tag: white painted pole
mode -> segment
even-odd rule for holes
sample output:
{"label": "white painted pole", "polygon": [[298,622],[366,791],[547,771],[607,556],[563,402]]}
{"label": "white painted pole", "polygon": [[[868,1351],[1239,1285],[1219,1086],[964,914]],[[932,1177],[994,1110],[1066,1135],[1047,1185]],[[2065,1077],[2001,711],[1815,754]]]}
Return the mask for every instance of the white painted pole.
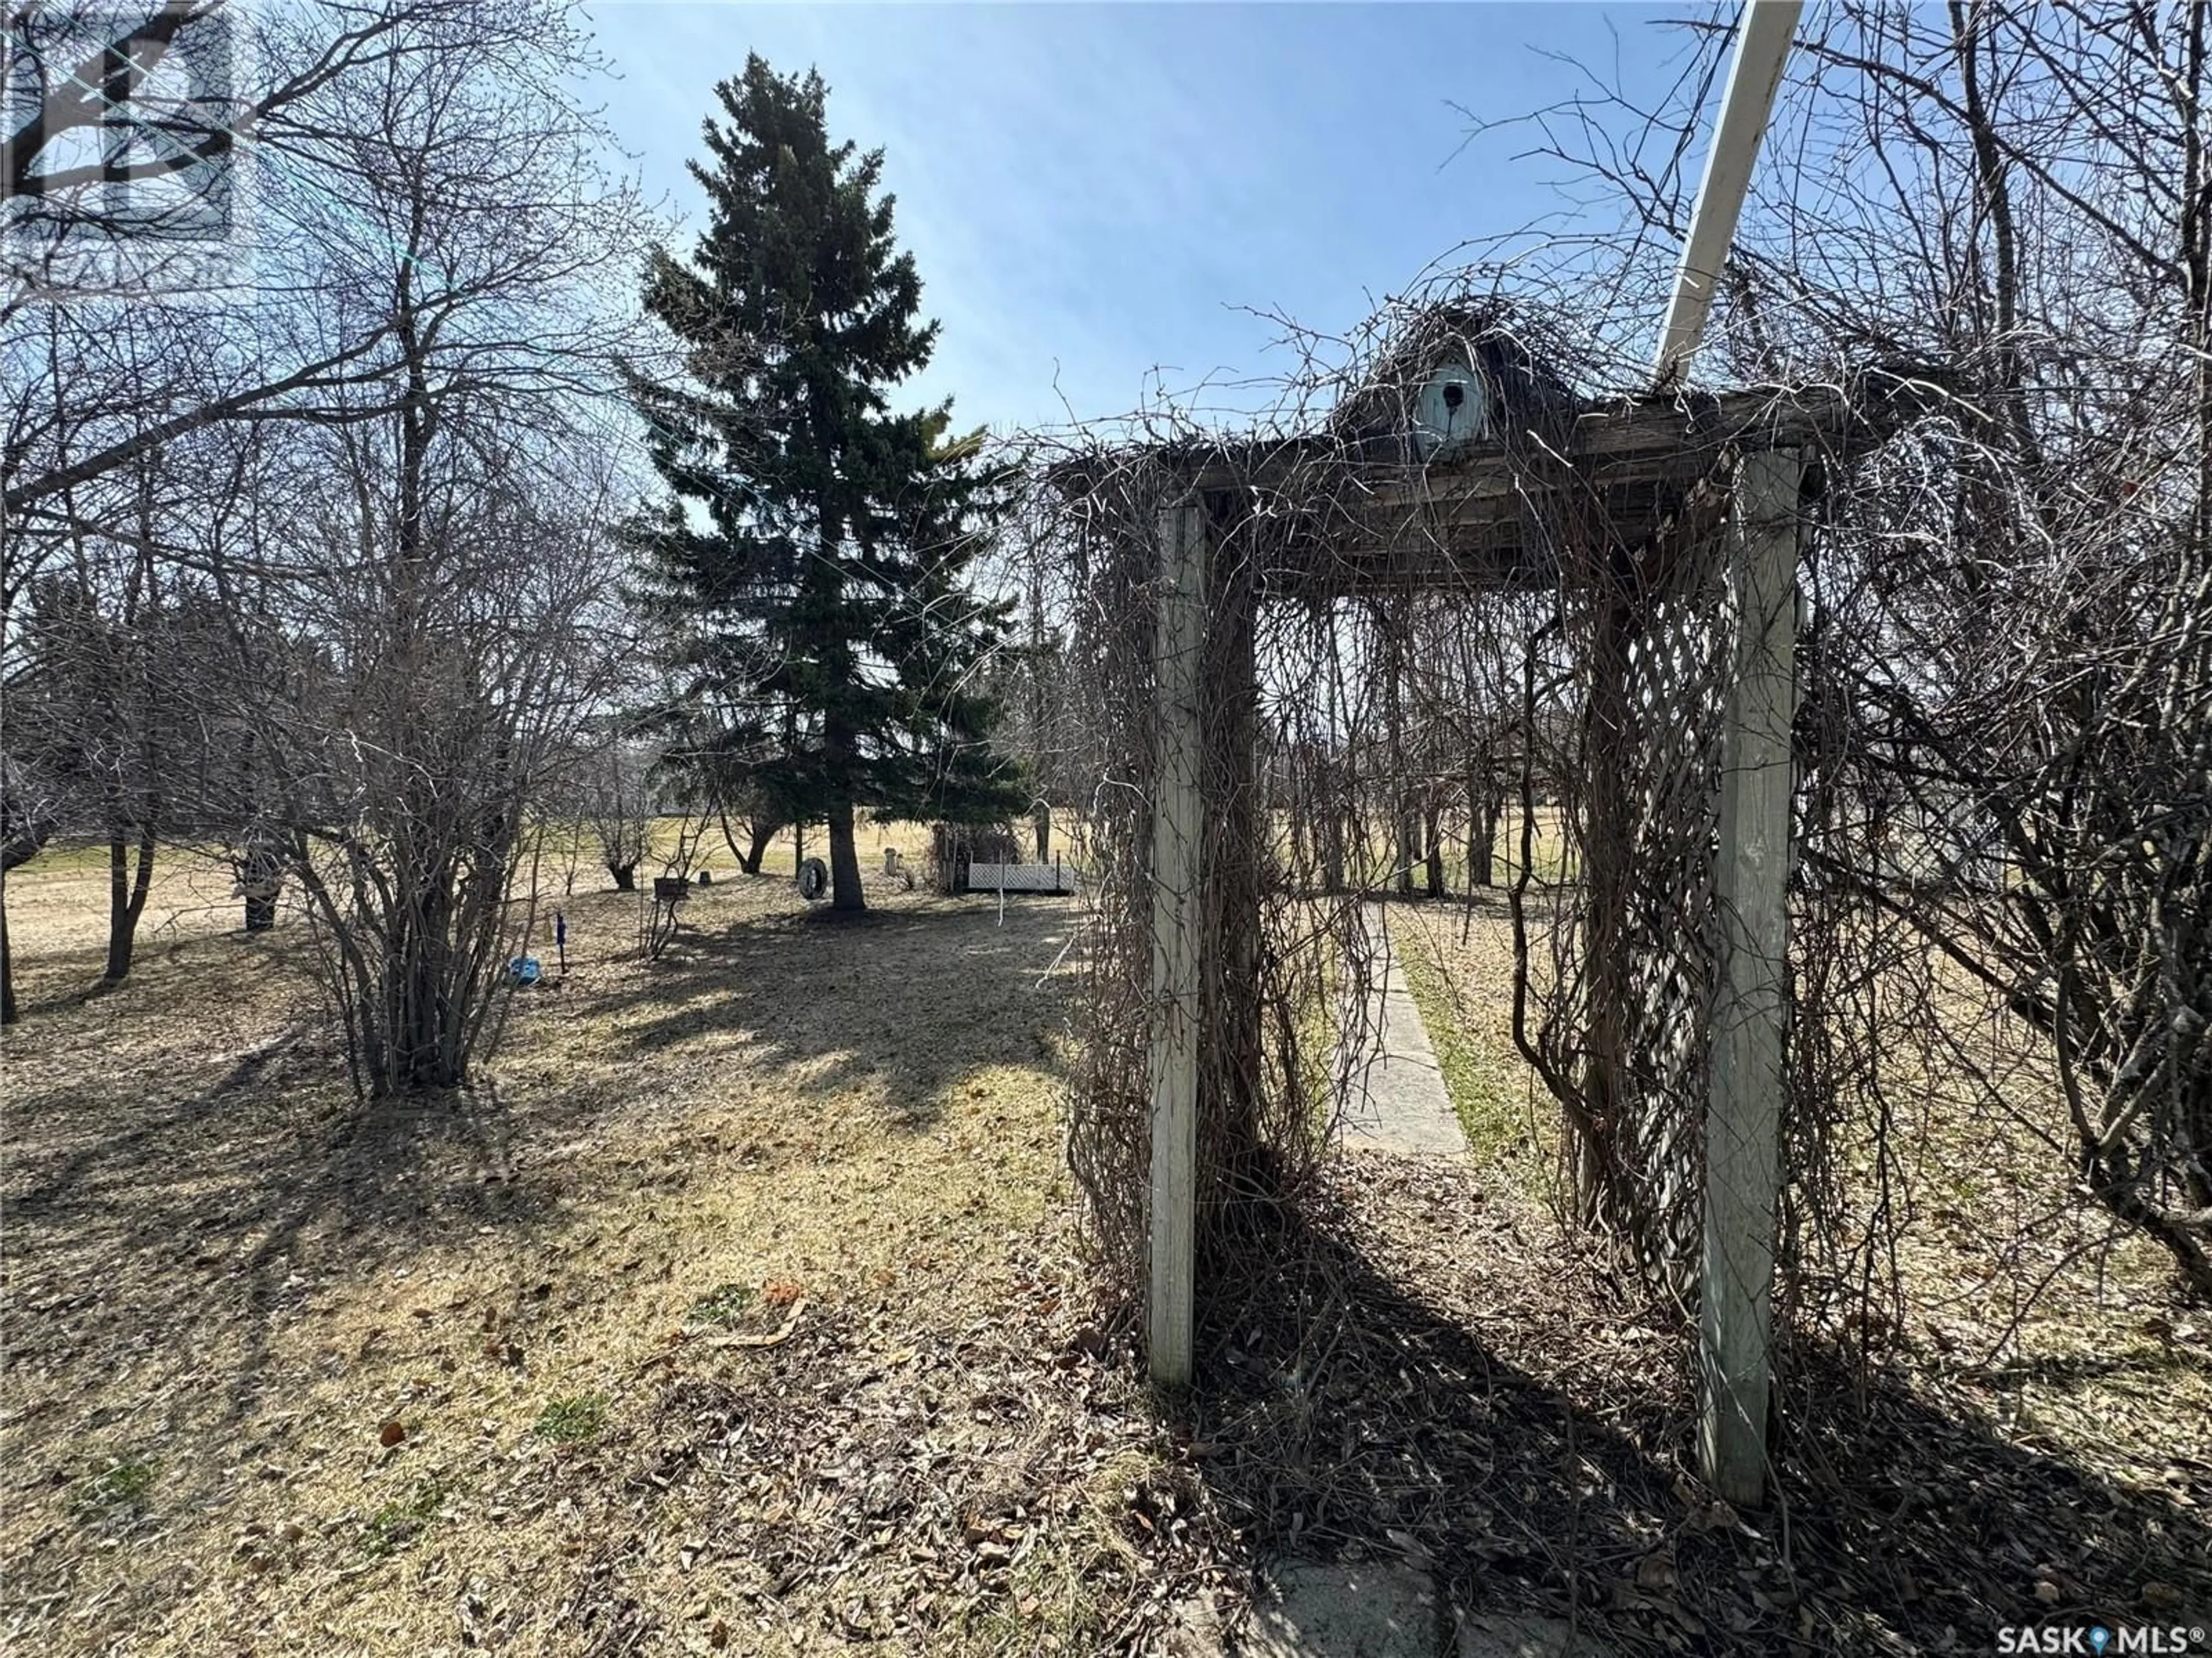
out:
{"label": "white painted pole", "polygon": [[1152,847],[1153,1006],[1150,1042],[1151,1132],[1147,1354],[1155,1386],[1171,1390],[1188,1385],[1193,1369],[1199,1025],[1200,1014],[1198,876],[1201,814],[1199,771],[1201,742],[1200,697],[1206,533],[1202,510],[1194,503],[1166,508],[1159,519],[1161,577],[1156,645],[1158,774]]}
{"label": "white painted pole", "polygon": [[1656,354],[1653,381],[1659,391],[1668,391],[1685,376],[1698,346],[1717,284],[1729,252],[1802,9],[1802,0],[1747,0],[1738,27],[1737,45]]}
{"label": "white painted pole", "polygon": [[1771,1371],[1771,1317],[1787,1004],[1788,893],[1792,776],[1790,733],[1796,707],[1795,638],[1801,461],[1794,453],[1768,452],[1749,455],[1738,469],[1729,539],[1732,581],[1739,604],[1733,681],[1724,708],[1716,893],[1719,922],[1717,983],[1712,1014],[1700,1322],[1703,1392],[1700,1442],[1705,1478],[1731,1503],[1755,1506],[1763,1496]]}

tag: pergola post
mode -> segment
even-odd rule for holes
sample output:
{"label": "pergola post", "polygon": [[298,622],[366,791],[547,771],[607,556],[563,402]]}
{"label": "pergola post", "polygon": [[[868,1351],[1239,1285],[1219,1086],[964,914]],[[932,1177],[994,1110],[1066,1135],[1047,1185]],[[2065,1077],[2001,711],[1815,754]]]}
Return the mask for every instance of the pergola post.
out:
{"label": "pergola post", "polygon": [[1795,643],[1801,461],[1794,452],[1771,451],[1747,456],[1738,469],[1728,540],[1732,583],[1739,604],[1734,671],[1723,711],[1716,891],[1719,944],[1705,1132],[1706,1179],[1700,1310],[1703,1391],[1700,1445],[1705,1479],[1725,1501],[1750,1507],[1763,1498],[1771,1370],[1771,1317],[1784,1071],[1792,778],[1790,734],[1796,705]]}
{"label": "pergola post", "polygon": [[1151,1105],[1147,1352],[1152,1383],[1168,1390],[1188,1385],[1193,1366],[1200,963],[1198,881],[1203,818],[1200,778],[1202,732],[1200,699],[1207,544],[1206,515],[1195,501],[1164,508],[1159,519],[1160,578],[1155,655],[1158,753],[1152,841],[1153,1004],[1149,1058]]}

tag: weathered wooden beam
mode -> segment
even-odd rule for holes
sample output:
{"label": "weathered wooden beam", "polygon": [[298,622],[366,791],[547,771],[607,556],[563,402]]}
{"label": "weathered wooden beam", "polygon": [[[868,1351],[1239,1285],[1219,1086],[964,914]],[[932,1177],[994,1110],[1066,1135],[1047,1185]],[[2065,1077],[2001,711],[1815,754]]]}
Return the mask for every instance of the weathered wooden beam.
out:
{"label": "weathered wooden beam", "polygon": [[1166,507],[1159,519],[1160,578],[1156,643],[1157,793],[1154,803],[1150,875],[1152,882],[1152,1010],[1149,1056],[1151,1117],[1147,1357],[1153,1384],[1170,1390],[1188,1385],[1193,1366],[1195,1254],[1199,1045],[1201,1005],[1199,872],[1204,823],[1199,778],[1203,736],[1200,704],[1207,539],[1206,514],[1196,502]]}
{"label": "weathered wooden beam", "polygon": [[1796,454],[1776,451],[1749,455],[1739,468],[1729,534],[1731,581],[1739,610],[1732,681],[1724,706],[1716,891],[1719,927],[1717,982],[1712,1016],[1700,1321],[1703,1398],[1700,1443],[1705,1479],[1728,1502],[1753,1506],[1763,1497],[1771,1366],[1771,1317],[1787,999],[1788,890],[1792,777],[1790,733],[1796,703],[1795,640],[1802,465]]}
{"label": "weathered wooden beam", "polygon": [[[1877,438],[1894,422],[1886,405],[1901,395],[1906,383],[1884,376],[1863,385],[1753,387],[1722,392],[1656,396],[1595,404],[1577,415],[1560,446],[1560,457],[1629,477],[1645,473],[1673,475],[1727,446],[1841,447]],[[1529,452],[1528,441],[1471,443],[1448,460],[1414,465],[1349,457],[1341,440],[1323,434],[1168,446],[1147,452],[1188,476],[1194,489],[1291,489],[1308,482],[1367,480],[1376,489],[1404,485],[1443,496],[1462,488],[1483,488]],[[1079,489],[1094,477],[1098,463],[1087,458],[1061,463],[1052,473],[1066,486]]]}

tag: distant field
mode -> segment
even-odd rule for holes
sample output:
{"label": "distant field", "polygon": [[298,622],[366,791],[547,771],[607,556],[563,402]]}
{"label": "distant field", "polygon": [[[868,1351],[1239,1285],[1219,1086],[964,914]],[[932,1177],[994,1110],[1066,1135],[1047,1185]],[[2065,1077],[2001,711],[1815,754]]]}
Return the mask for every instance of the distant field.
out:
{"label": "distant field", "polygon": [[[52,846],[9,875],[7,890],[9,933],[20,970],[53,953],[71,954],[105,944],[109,879],[107,847],[103,843]],[[231,867],[215,855],[193,848],[164,845],[156,851],[155,872],[139,931],[141,951],[161,951],[188,939],[243,930],[243,908]],[[525,852],[520,874],[544,901],[566,894],[613,890],[611,881],[590,837],[575,824],[553,824]],[[899,847],[921,877],[929,842],[928,825],[902,823],[883,826],[862,822],[855,829],[864,873],[880,876],[884,847]],[[719,880],[740,874],[717,824],[687,824],[697,844],[694,865]],[[785,830],[763,856],[763,876],[796,877],[792,834]],[[665,816],[655,825],[655,857],[672,855],[687,820]],[[809,832],[808,855],[827,858],[827,836],[818,828]],[[647,881],[657,866],[648,863],[637,872]]]}

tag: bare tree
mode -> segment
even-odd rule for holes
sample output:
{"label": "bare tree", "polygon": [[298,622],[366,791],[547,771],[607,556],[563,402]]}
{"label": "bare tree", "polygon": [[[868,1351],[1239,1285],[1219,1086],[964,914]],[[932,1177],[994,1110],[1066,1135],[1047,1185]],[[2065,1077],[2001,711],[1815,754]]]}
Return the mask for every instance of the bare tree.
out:
{"label": "bare tree", "polygon": [[300,326],[374,343],[373,380],[331,392],[348,417],[326,423],[272,422],[256,429],[234,497],[204,525],[203,553],[230,623],[231,658],[220,708],[245,720],[265,791],[267,835],[303,897],[325,985],[342,1017],[357,1084],[368,1094],[460,1085],[500,1031],[509,957],[528,935],[539,821],[565,763],[622,682],[629,635],[618,621],[613,504],[625,488],[608,467],[614,355],[634,345],[607,303],[641,229],[628,194],[603,187],[592,164],[605,136],[568,101],[579,45],[561,8],[483,4],[406,20],[387,54],[324,89],[328,119],[314,201],[296,203],[301,220],[320,220],[314,264],[325,301]]}
{"label": "bare tree", "polygon": [[[83,571],[45,581],[35,590],[25,626],[29,665],[11,694],[11,721],[40,756],[46,773],[60,784],[70,824],[104,838],[108,847],[111,893],[109,936],[103,978],[111,984],[123,981],[131,965],[137,924],[150,889],[157,839],[166,819],[161,756],[173,725],[158,697],[156,655],[162,629],[148,571],[142,567],[126,574],[119,594],[104,595]],[[117,613],[106,614],[102,599],[112,597]]]}
{"label": "bare tree", "polygon": [[155,527],[160,513],[174,503],[156,499],[164,471],[150,452],[135,469],[138,509],[128,539],[118,540],[76,525],[67,562],[35,582],[14,644],[9,701],[19,744],[36,750],[42,770],[61,787],[69,827],[106,841],[109,859],[109,933],[103,977],[111,985],[128,976],[161,842],[188,842],[220,829],[239,799],[217,730],[196,708],[193,681],[223,635],[205,588],[169,568],[160,554]]}
{"label": "bare tree", "polygon": [[642,744],[610,733],[579,760],[578,799],[582,827],[596,843],[600,859],[619,891],[634,890],[636,867],[650,853],[659,805],[650,780],[656,757]]}
{"label": "bare tree", "polygon": [[[345,511],[288,532],[285,552],[296,564],[283,583],[244,577],[232,590],[234,675],[226,698],[246,711],[276,802],[267,841],[302,895],[324,981],[342,1017],[356,1081],[368,1093],[465,1084],[473,1059],[499,1035],[507,964],[532,929],[542,803],[553,797],[580,732],[617,684],[625,634],[606,616],[607,486],[579,471],[556,493],[547,475],[558,460],[539,435],[517,432],[496,458],[489,428],[484,446],[441,446],[427,458],[413,493],[392,486],[400,436],[372,449],[357,429],[331,437],[326,465],[348,468],[367,522]],[[420,507],[421,529],[398,556],[400,503]],[[557,511],[536,504],[541,490],[563,501]]]}
{"label": "bare tree", "polygon": [[[382,357],[401,325],[396,313],[324,306],[313,254],[330,208],[347,209],[344,158],[374,142],[374,105],[360,90],[404,74],[428,82],[473,52],[509,63],[523,87],[551,89],[544,68],[577,60],[574,27],[554,9],[532,3],[501,9],[475,0],[327,0],[277,9],[233,7],[219,0],[163,0],[137,6],[82,3],[9,7],[5,18],[13,85],[44,94],[14,107],[0,173],[11,289],[0,304],[0,355],[10,370],[0,493],[14,553],[85,508],[71,497],[160,445],[215,422],[240,419],[365,420],[392,413],[398,389],[384,380]],[[252,264],[171,292],[161,251],[179,246],[177,216],[236,194],[247,167],[253,167]],[[112,284],[86,275],[88,244],[155,253]],[[188,94],[155,95],[156,68],[183,64]],[[63,141],[83,134],[96,139],[101,159],[86,164]],[[207,304],[207,287],[234,280],[234,304]],[[228,228],[214,225],[204,239],[220,244]],[[542,43],[543,65],[530,61],[533,39]]]}
{"label": "bare tree", "polygon": [[[766,850],[776,834],[792,824],[768,792],[756,785],[741,783],[717,804],[716,810],[725,841],[744,873],[758,876]],[[744,846],[740,849],[732,820],[744,832]]]}
{"label": "bare tree", "polygon": [[[1934,410],[1867,465],[1831,479],[1812,589],[1808,685],[1801,730],[1818,781],[1805,878],[1910,927],[2050,1044],[2064,1102],[2056,1121],[1991,1078],[1989,1096],[2071,1166],[2085,1194],[2166,1248],[2189,1284],[2212,1285],[2212,113],[2207,111],[2205,8],[2033,6],[1988,0],[1919,10],[1844,0],[1811,19],[1725,281],[1712,367],[1746,380],[1828,380],[1869,363],[1911,364]],[[1680,155],[1693,132],[1694,98],[1626,140],[1606,128],[1628,105],[1598,95],[1546,118],[1547,143],[1651,233],[1619,288],[1654,284],[1686,219],[1688,174],[1647,159]],[[1936,876],[1902,893],[1882,837],[1901,822],[1943,826],[1917,853]],[[1711,29],[1686,85],[1709,73],[1726,36]]]}
{"label": "bare tree", "polygon": [[651,781],[675,800],[718,823],[725,842],[743,872],[756,876],[773,836],[787,828],[804,833],[788,808],[765,780],[775,750],[737,737],[711,706],[671,701],[653,722],[659,738]]}
{"label": "bare tree", "polygon": [[3,899],[7,874],[38,855],[57,831],[60,819],[59,793],[32,767],[11,756],[0,755],[0,1023],[15,1023],[19,1016]]}
{"label": "bare tree", "polygon": [[[464,0],[318,0],[266,9],[204,0],[72,4],[8,9],[11,87],[40,94],[11,106],[0,181],[0,232],[12,277],[0,307],[0,671],[13,701],[26,688],[22,607],[36,582],[59,570],[105,619],[102,649],[115,653],[158,596],[222,583],[226,603],[264,584],[240,556],[242,525],[265,547],[272,428],[394,428],[404,434],[391,481],[404,492],[446,433],[441,410],[455,392],[512,392],[525,400],[598,396],[607,352],[637,347],[606,325],[598,273],[626,257],[635,202],[600,176],[607,135],[574,108],[574,73],[592,60],[571,14],[557,5]],[[109,797],[97,825],[120,850],[109,966],[125,970],[159,834],[147,808],[173,791],[171,757],[137,739],[125,772],[119,712],[179,690],[139,659],[136,689],[87,687],[77,710],[104,718]],[[234,824],[167,801],[173,828],[226,847],[249,886],[248,925],[270,922],[266,823],[280,785],[263,752],[247,793],[268,798]],[[403,509],[393,532],[416,535],[420,512]],[[135,256],[106,276],[100,253]],[[103,574],[85,580],[88,547]],[[214,263],[183,268],[194,247]]]}

